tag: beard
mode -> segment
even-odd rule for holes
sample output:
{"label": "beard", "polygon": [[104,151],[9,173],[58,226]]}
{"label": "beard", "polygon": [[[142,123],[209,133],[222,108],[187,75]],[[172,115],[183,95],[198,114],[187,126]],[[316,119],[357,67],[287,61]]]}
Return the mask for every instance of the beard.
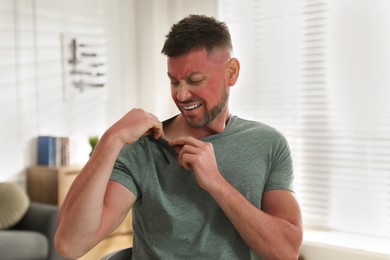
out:
{"label": "beard", "polygon": [[[216,119],[226,106],[228,102],[229,98],[229,93],[228,88],[225,87],[220,100],[217,105],[210,109],[204,108],[204,111],[203,116],[200,121],[195,118],[183,116],[188,124],[195,128],[200,128],[208,125]],[[204,104],[204,102],[201,103]]]}

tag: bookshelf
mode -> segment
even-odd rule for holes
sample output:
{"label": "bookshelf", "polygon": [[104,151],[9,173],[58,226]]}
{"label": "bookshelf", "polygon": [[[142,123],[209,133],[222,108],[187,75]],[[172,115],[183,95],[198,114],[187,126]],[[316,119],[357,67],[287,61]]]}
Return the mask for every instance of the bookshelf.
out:
{"label": "bookshelf", "polygon": [[[62,203],[72,183],[81,169],[81,166],[32,166],[27,169],[27,191],[31,201],[46,203],[61,206]],[[132,236],[133,232],[132,225],[132,216],[131,211],[121,225],[109,235],[106,239],[102,241],[84,256],[78,259],[81,260],[92,260],[99,259],[108,254],[115,251],[132,246]]]}

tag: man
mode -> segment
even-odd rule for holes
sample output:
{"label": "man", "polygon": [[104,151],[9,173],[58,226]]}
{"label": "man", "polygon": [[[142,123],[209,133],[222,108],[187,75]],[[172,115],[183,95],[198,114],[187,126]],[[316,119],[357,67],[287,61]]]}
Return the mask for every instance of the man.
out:
{"label": "man", "polygon": [[236,82],[239,75],[240,65],[236,58],[231,57],[232,47],[229,31],[225,24],[209,17],[192,15],[173,25],[164,45],[162,52],[167,55],[168,75],[170,79],[172,98],[181,113],[173,118],[161,123],[155,116],[140,109],[133,109],[105,132],[90,159],[73,184],[61,209],[55,241],[58,251],[66,257],[75,258],[84,254],[118,226],[133,206],[134,244],[132,259],[297,259],[302,239],[302,229],[300,209],[292,190],[292,163],[288,146],[282,135],[272,128],[260,123],[244,120],[230,114],[228,104],[229,90]]}

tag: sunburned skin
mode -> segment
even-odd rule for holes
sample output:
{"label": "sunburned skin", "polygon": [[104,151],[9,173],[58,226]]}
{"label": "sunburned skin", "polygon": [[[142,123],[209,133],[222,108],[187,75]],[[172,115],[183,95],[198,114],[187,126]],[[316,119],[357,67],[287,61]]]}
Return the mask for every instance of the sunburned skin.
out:
{"label": "sunburned skin", "polygon": [[182,114],[176,117],[164,131],[168,137],[172,138],[186,135],[198,138],[223,131],[227,120],[230,114],[227,106],[230,88],[235,84],[238,74],[239,64],[236,59],[230,59],[230,51],[226,50],[220,50],[209,53],[204,49],[195,51],[176,57],[168,57],[168,76],[171,82],[171,97]]}

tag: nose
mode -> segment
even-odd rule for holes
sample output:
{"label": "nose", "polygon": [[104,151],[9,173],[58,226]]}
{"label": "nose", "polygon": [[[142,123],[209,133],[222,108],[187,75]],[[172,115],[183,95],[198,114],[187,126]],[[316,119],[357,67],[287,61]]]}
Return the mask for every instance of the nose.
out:
{"label": "nose", "polygon": [[182,81],[179,85],[177,89],[176,97],[178,101],[182,102],[187,100],[191,97],[191,93],[189,87],[186,83]]}

